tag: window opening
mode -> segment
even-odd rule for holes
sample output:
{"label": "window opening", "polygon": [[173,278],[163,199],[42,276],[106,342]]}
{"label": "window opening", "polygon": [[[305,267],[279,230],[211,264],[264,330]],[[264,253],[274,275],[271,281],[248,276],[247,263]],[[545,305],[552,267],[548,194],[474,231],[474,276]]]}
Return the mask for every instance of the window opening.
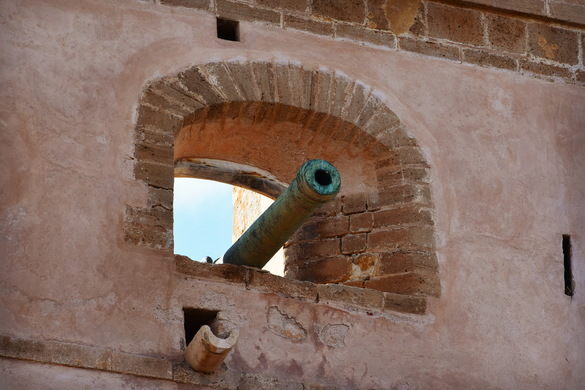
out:
{"label": "window opening", "polygon": [[569,296],[574,296],[575,284],[573,277],[572,266],[572,248],[571,239],[570,235],[562,235],[562,244],[564,263],[564,274],[565,294]]}
{"label": "window opening", "polygon": [[209,310],[196,308],[183,308],[184,318],[184,325],[186,346],[189,344],[199,329],[204,325],[210,326],[217,317],[218,311]]}
{"label": "window opening", "polygon": [[239,36],[239,22],[227,19],[217,18],[217,38],[230,41],[240,41]]}
{"label": "window opening", "polygon": [[[174,204],[173,208],[174,216],[173,228],[174,236],[174,253],[186,256],[196,261],[221,263],[221,257],[229,248],[264,211],[273,203],[272,199],[250,190],[211,180],[177,177],[174,186]],[[282,249],[262,268],[276,275],[284,276],[284,254]]]}

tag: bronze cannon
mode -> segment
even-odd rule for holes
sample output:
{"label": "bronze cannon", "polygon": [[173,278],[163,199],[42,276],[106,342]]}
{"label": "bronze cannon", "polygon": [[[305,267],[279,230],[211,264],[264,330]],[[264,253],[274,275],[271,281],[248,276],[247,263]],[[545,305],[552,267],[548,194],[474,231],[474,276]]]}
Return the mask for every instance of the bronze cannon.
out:
{"label": "bronze cannon", "polygon": [[309,160],[302,165],[290,185],[274,202],[242,235],[227,251],[222,258],[224,263],[250,266],[262,268],[313,212],[317,208],[335,197],[339,191],[341,186],[340,174],[334,166],[325,160]]}

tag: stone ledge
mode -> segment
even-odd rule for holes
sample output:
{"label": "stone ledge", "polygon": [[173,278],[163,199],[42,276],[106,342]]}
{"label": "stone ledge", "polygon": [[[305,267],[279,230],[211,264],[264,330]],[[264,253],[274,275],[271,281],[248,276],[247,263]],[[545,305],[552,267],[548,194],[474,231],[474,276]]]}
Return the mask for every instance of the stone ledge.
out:
{"label": "stone ledge", "polygon": [[187,257],[179,255],[175,255],[176,270],[179,274],[198,279],[215,281],[240,285],[245,289],[274,294],[307,302],[309,304],[324,304],[350,311],[361,311],[369,314],[373,312],[382,315],[390,311],[412,314],[425,314],[426,306],[426,297],[401,294],[388,294],[374,289],[338,284],[320,284],[284,278],[255,268],[228,264],[210,264],[194,261]]}
{"label": "stone ledge", "polygon": [[211,388],[226,390],[249,390],[288,389],[309,390],[313,389],[332,390],[338,389],[332,386],[286,381],[266,376],[248,374],[226,368],[225,364],[216,374],[206,375],[195,372],[184,362],[177,362],[140,355],[115,351],[109,348],[54,341],[38,341],[18,338],[6,335],[0,335],[0,357],[86,369],[91,369],[108,372],[170,381],[180,383],[199,385]]}

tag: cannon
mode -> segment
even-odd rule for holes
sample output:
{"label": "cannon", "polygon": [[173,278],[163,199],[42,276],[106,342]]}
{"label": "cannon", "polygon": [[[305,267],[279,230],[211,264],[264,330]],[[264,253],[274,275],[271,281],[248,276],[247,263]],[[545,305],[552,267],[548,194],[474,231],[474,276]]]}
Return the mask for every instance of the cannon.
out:
{"label": "cannon", "polygon": [[273,203],[241,236],[227,251],[223,257],[223,263],[249,266],[262,268],[312,213],[315,209],[334,198],[340,190],[341,184],[340,174],[334,166],[325,160],[309,160],[302,165],[290,185]]}

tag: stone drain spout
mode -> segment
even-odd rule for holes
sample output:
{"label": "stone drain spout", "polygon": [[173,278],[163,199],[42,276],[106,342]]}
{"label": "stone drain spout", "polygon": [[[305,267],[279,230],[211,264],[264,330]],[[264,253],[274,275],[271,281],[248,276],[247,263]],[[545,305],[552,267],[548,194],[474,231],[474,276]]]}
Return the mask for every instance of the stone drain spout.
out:
{"label": "stone drain spout", "polygon": [[219,367],[236,343],[239,335],[237,328],[232,330],[227,338],[216,337],[209,326],[203,325],[199,330],[189,344],[185,352],[185,357],[190,366],[196,371],[208,374],[213,372]]}

